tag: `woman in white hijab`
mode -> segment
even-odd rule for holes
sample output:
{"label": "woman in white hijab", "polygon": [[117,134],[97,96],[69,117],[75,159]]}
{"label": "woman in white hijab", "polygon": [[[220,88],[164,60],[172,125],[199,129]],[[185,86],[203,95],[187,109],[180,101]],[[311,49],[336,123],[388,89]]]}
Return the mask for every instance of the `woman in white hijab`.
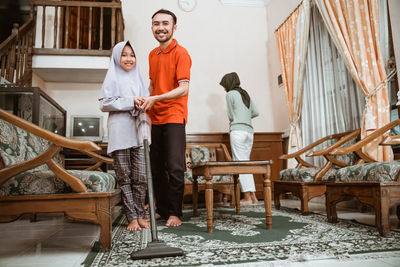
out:
{"label": "woman in white hijab", "polygon": [[143,147],[141,147],[136,126],[136,120],[139,113],[138,108],[144,100],[149,95],[148,91],[145,87],[138,67],[136,63],[136,58],[133,47],[128,40],[115,45],[112,52],[112,57],[109,68],[106,75],[99,98],[101,111],[109,113],[108,120],[108,148],[107,153],[111,154],[114,160],[114,166],[118,184],[121,189],[124,207],[129,224],[127,229],[131,231],[135,231],[150,227],[149,222],[144,217],[144,209],[147,186],[146,179]]}

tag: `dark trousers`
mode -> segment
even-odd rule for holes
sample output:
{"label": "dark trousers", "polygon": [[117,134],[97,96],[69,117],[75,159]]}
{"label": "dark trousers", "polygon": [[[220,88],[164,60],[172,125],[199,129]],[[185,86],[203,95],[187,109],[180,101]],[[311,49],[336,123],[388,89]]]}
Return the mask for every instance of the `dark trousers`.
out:
{"label": "dark trousers", "polygon": [[151,140],[152,141],[150,150],[151,166],[154,184],[154,189],[156,201],[156,212],[166,219],[170,216],[182,216],[182,205],[184,189],[185,152],[186,145],[185,124],[169,123],[170,124],[156,125],[152,125]]}

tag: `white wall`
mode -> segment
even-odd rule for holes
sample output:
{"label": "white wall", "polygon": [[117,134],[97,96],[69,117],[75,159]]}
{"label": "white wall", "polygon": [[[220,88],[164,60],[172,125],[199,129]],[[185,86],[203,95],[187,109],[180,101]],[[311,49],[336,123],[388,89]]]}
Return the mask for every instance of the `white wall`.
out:
{"label": "white wall", "polygon": [[197,8],[191,12],[185,12],[179,9],[177,1],[156,0],[144,2],[122,0],[125,23],[125,38],[130,40],[134,45],[143,76],[148,82],[148,53],[158,45],[151,32],[151,17],[159,8],[165,8],[174,12],[178,18],[178,28],[174,36],[189,52],[192,58],[191,80],[189,98],[189,114],[187,132],[226,132],[228,128],[228,120],[226,115],[225,92],[219,83],[225,73],[236,71],[241,79],[242,87],[248,91],[260,112],[260,116],[253,120],[256,131],[279,131],[285,128],[275,119],[276,114],[280,114],[286,108],[283,97],[277,97],[272,94],[269,78],[267,47],[268,37],[267,16],[266,7],[250,7],[224,6],[217,0],[197,1]]}
{"label": "white wall", "polygon": [[[235,71],[239,74],[243,88],[247,90],[260,111],[260,116],[253,121],[256,132],[274,132],[283,131],[289,127],[287,107],[282,89],[278,87],[277,77],[280,73],[280,67],[274,31],[294,9],[301,0],[285,0],[283,5],[282,0],[270,0],[267,7],[254,7],[224,6],[217,0],[198,0],[196,9],[191,12],[185,12],[179,9],[177,1],[173,0],[131,1],[123,0],[123,14],[125,22],[125,38],[131,41],[136,50],[138,63],[145,81],[148,85],[148,53],[159,44],[154,38],[151,31],[151,15],[160,8],[168,8],[178,16],[178,28],[174,36],[189,52],[193,60],[189,101],[189,121],[187,127],[187,133],[204,132],[228,132],[228,120],[226,114],[225,92],[219,84],[220,80],[225,73]],[[70,115],[94,115],[101,114],[98,108],[97,97],[102,84],[94,83],[54,83],[38,81],[45,87],[45,91],[68,111],[68,135]]]}

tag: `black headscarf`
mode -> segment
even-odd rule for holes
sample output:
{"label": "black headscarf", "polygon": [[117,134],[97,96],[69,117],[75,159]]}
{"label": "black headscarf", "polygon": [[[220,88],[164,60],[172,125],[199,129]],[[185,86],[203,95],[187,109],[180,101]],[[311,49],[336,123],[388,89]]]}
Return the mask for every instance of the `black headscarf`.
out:
{"label": "black headscarf", "polygon": [[232,72],[224,75],[220,83],[220,85],[224,87],[225,88],[227,92],[234,90],[238,91],[241,95],[243,103],[244,103],[247,108],[250,108],[250,97],[246,91],[240,87],[240,81],[238,76],[236,72]]}

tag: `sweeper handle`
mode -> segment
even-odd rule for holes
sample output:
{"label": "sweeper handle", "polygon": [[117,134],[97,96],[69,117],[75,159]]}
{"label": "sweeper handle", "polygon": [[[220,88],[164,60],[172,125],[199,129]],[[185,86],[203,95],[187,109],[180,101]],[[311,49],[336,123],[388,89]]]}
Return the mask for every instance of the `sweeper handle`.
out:
{"label": "sweeper handle", "polygon": [[147,182],[150,212],[151,231],[152,241],[158,241],[158,236],[157,236],[155,215],[154,206],[153,187],[151,167],[150,159],[149,138],[150,140],[149,120],[145,112],[141,111],[138,117],[139,121],[138,127],[139,137],[140,141],[143,142],[146,171]]}
{"label": "sweeper handle", "polygon": [[151,227],[151,231],[152,241],[148,243],[146,248],[136,251],[131,252],[131,257],[133,260],[165,257],[169,257],[180,256],[184,255],[184,251],[182,249],[168,246],[162,241],[158,240],[157,234],[157,230],[154,207],[153,190],[153,186],[149,152],[150,128],[150,122],[147,117],[145,112],[141,111],[136,122],[137,124],[139,136],[139,140],[143,142],[145,159],[146,169],[147,182],[148,186],[148,194],[150,211]]}

